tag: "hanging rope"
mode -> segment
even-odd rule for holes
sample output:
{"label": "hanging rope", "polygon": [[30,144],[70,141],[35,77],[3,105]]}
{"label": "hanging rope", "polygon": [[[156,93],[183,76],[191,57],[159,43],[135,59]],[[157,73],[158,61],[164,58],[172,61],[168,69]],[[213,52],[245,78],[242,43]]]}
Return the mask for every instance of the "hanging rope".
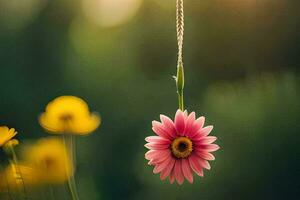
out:
{"label": "hanging rope", "polygon": [[183,0],[177,0],[176,9],[176,22],[177,32],[178,50],[178,64],[182,64],[183,62],[183,45],[184,27],[184,11]]}
{"label": "hanging rope", "polygon": [[178,56],[177,71],[177,75],[175,79],[176,81],[178,97],[179,109],[184,110],[184,98],[183,94],[184,86],[184,77],[183,58],[183,46],[184,26],[184,9],[183,0],[177,0],[176,5],[176,24],[177,32],[178,52]]}

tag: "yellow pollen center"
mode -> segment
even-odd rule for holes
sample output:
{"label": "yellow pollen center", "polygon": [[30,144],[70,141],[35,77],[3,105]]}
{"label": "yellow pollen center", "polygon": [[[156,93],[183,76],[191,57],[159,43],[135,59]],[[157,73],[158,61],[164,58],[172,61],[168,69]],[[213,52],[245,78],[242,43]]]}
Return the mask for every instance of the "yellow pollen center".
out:
{"label": "yellow pollen center", "polygon": [[185,158],[189,156],[193,150],[193,144],[191,140],[189,138],[185,137],[179,137],[174,140],[173,141],[171,145],[171,149],[173,156],[175,156],[177,158]]}
{"label": "yellow pollen center", "polygon": [[45,160],[45,161],[47,168],[53,168],[54,164],[55,166],[55,161],[52,159],[49,159]]}
{"label": "yellow pollen center", "polygon": [[47,156],[43,158],[42,161],[43,166],[47,169],[52,170],[50,169],[55,169],[56,163],[56,159],[50,156]]}
{"label": "yellow pollen center", "polygon": [[70,114],[64,114],[60,116],[60,120],[66,122],[68,122],[72,120],[73,118],[74,117]]}

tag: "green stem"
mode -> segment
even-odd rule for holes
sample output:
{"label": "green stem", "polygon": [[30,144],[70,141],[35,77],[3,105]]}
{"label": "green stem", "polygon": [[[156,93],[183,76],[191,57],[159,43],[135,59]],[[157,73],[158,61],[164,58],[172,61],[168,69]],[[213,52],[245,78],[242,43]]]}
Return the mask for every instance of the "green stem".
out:
{"label": "green stem", "polygon": [[23,196],[22,194],[23,199],[27,200],[28,199],[27,196],[25,185],[21,170],[20,169],[17,156],[13,145],[9,144],[10,145],[6,145],[5,149],[7,153],[11,156],[10,162],[12,165],[13,168],[14,166],[17,174],[18,179],[17,180],[17,181],[20,180],[22,184],[22,190],[23,188],[22,192]]}
{"label": "green stem", "polygon": [[76,187],[75,180],[74,176],[72,176],[74,175],[70,176],[68,182],[68,186],[70,190],[71,195],[73,200],[79,200],[79,199]]}
{"label": "green stem", "polygon": [[[7,176],[6,171],[4,171],[4,177],[7,190],[7,193],[10,200],[12,200],[11,192],[10,191],[9,184]],[[0,164],[1,171],[5,170]]]}
{"label": "green stem", "polygon": [[177,68],[176,84],[177,88],[178,99],[179,109],[183,111],[184,109],[184,72],[183,63],[181,62],[179,62]]}
{"label": "green stem", "polygon": [[183,95],[179,94],[178,93],[178,98],[179,104],[178,102],[179,106],[179,109],[183,111],[184,111],[184,99]]}
{"label": "green stem", "polygon": [[[75,148],[74,141],[75,139],[73,135],[65,134],[64,135],[64,139],[65,147],[66,145],[69,150],[70,154],[70,159],[72,163],[73,167],[73,173],[69,174],[68,177],[68,187],[73,200],[79,200],[79,197],[77,191],[75,179],[74,175],[75,173],[75,167],[74,158],[76,154],[76,150]],[[67,156],[66,154],[66,158],[67,160]]]}
{"label": "green stem", "polygon": [[53,185],[48,185],[49,190],[50,194],[52,200],[55,200],[54,190]]}

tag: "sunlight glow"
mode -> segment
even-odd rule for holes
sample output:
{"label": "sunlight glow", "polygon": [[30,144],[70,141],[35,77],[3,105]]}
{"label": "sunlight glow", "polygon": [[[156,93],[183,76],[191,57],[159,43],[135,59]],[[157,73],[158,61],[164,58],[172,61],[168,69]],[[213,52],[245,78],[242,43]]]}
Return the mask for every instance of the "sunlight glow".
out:
{"label": "sunlight glow", "polygon": [[37,16],[39,12],[43,9],[47,2],[47,0],[0,0],[0,22],[2,26],[9,30],[19,30],[33,22],[34,20]]}
{"label": "sunlight glow", "polygon": [[105,27],[111,27],[120,25],[128,21],[136,14],[140,7],[142,3],[142,0],[83,0],[82,2],[84,15],[92,22],[100,26]]}

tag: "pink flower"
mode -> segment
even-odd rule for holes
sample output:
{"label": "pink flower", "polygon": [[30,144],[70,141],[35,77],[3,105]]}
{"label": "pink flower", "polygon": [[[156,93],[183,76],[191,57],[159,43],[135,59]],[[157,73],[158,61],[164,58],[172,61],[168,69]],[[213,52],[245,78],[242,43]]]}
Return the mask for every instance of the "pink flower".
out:
{"label": "pink flower", "polygon": [[188,115],[187,111],[178,110],[176,113],[174,122],[168,117],[164,115],[160,115],[161,122],[155,121],[152,122],[152,129],[158,135],[148,137],[145,139],[148,143],[144,146],[150,150],[145,155],[145,159],[149,160],[148,164],[154,166],[153,174],[161,173],[160,174],[161,181],[169,177],[171,185],[176,180],[179,185],[183,184],[185,177],[191,184],[193,181],[193,172],[199,176],[203,176],[203,169],[211,169],[210,165],[208,161],[216,159],[211,153],[219,149],[219,145],[212,144],[217,138],[214,136],[208,136],[212,130],[213,126],[204,127],[205,118],[203,116],[196,119],[195,112],[193,112]]}

